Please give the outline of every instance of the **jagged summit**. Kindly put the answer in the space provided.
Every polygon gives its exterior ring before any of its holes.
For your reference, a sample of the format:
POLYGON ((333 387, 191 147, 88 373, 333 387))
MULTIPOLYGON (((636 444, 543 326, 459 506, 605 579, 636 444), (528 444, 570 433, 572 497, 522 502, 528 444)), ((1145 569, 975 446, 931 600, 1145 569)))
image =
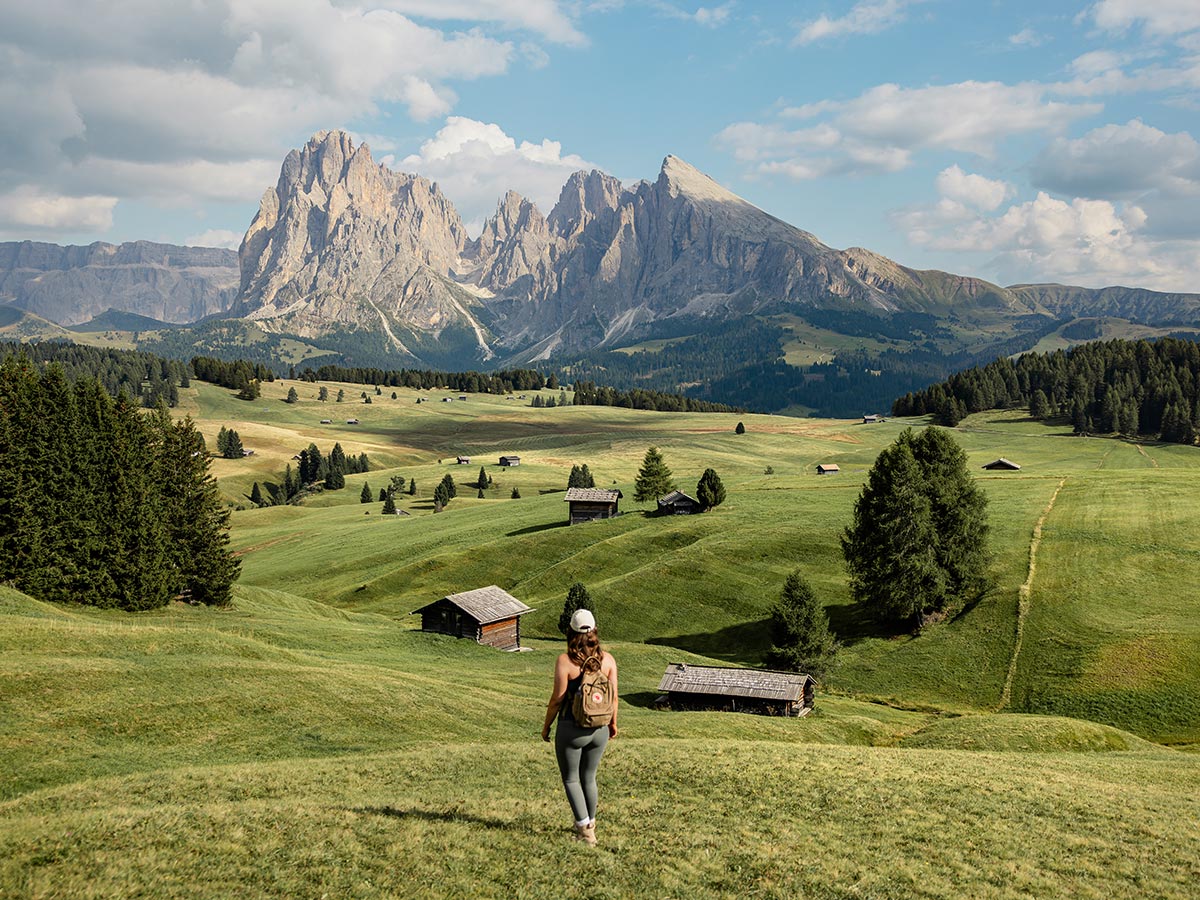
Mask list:
POLYGON ((669 155, 664 158, 660 171, 659 182, 665 185, 671 196, 686 195, 692 199, 725 202, 748 203, 718 183, 710 177, 683 160, 673 155, 669 155))

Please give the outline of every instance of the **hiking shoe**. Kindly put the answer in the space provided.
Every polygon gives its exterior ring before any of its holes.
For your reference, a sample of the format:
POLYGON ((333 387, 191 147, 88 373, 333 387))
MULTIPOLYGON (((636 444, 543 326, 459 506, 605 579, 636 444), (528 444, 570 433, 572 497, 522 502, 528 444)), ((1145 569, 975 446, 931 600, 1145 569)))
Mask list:
POLYGON ((574 826, 577 840, 582 841, 589 846, 596 846, 597 842, 595 834, 595 828, 594 823, 582 826, 578 825, 574 826))

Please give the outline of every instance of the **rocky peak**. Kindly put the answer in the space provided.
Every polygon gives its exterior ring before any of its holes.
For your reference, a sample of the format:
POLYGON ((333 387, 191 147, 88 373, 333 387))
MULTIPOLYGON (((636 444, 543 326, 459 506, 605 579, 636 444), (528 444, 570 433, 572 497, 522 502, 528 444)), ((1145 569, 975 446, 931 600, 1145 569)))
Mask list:
POLYGON ((747 204, 744 200, 686 162, 672 155, 668 155, 663 161, 656 187, 672 197, 686 196, 694 200, 747 204))
POLYGON ((591 222, 605 213, 617 210, 623 190, 620 180, 598 170, 587 172, 579 171, 572 174, 562 189, 559 199, 548 218, 549 226, 555 234, 565 238, 570 238, 582 232, 591 222))

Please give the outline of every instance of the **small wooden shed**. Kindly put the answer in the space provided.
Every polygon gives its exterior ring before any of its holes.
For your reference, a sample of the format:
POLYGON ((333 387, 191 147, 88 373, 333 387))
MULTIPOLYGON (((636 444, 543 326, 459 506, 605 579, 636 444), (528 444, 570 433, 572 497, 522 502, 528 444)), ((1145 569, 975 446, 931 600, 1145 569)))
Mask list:
POLYGON ((840 474, 840 467, 836 464, 819 464, 816 468, 817 475, 834 474, 840 474))
POLYGON ((472 459, 468 456, 463 456, 461 455, 456 457, 456 463, 460 465, 469 465, 472 459))
POLYGON ((624 497, 619 489, 575 488, 567 489, 565 500, 569 505, 569 525, 615 517, 618 513, 618 500, 624 497))
POLYGON ((807 714, 814 706, 815 681, 809 674, 728 667, 701 666, 679 663, 670 663, 658 687, 662 694, 655 701, 659 709, 736 711, 778 716, 802 716, 807 714))
POLYGON ((984 465, 982 468, 986 470, 1004 470, 1013 471, 1020 470, 1021 466, 1004 458, 999 458, 984 465))
POLYGON ((880 421, 880 417, 876 414, 863 415, 862 420, 863 424, 869 424, 876 423, 880 421))
POLYGON ((420 614, 422 618, 421 631, 445 634, 461 638, 469 638, 486 645, 506 650, 520 649, 520 616, 533 610, 497 586, 492 586, 450 595, 414 611, 413 615, 420 614))
POLYGON ((520 465, 520 457, 515 455, 507 455, 499 457, 499 465, 503 467, 514 467, 520 465))
POLYGON ((696 499, 680 491, 675 490, 657 500, 658 511, 663 514, 678 515, 686 515, 700 512, 700 504, 696 499))

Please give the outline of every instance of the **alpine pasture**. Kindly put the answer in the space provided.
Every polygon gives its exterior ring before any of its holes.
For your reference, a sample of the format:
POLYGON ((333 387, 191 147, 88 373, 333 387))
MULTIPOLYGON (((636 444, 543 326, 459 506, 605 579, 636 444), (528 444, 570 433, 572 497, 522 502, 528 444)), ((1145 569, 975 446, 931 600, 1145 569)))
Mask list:
POLYGON ((838 540, 872 460, 911 420, 869 424, 773 416, 661 413, 597 407, 530 408, 528 399, 405 390, 326 384, 346 402, 317 401, 317 384, 275 381, 252 403, 205 383, 185 390, 178 413, 193 415, 213 447, 220 427, 234 427, 253 456, 212 462, 228 502, 246 507, 253 482, 275 482, 308 444, 369 455, 374 469, 300 505, 235 511, 231 538, 244 566, 229 610, 173 606, 138 615, 48 605, 0 587, 0 896, 560 897, 569 883, 596 897, 1190 897, 1200 876, 1200 512, 1200 450, 1084 437, 1029 421, 1021 410, 972 415, 954 431, 990 501, 993 588, 920 636, 883 629, 849 599, 838 540), (788 573, 798 567, 825 604, 842 647, 808 718, 655 711, 656 686, 668 661, 759 665, 767 645, 766 616, 788 573), (603 637, 621 663, 622 730, 601 767, 600 848, 573 844, 552 750, 538 739, 564 597, 576 580, 589 588, 603 637), (496 583, 535 609, 521 620, 526 653, 503 653, 419 630, 411 611, 446 594, 496 583), (729 493, 725 503, 705 515, 660 518, 632 500, 635 473, 648 446, 659 447, 680 488, 691 493, 703 469, 715 468, 729 493), (617 519, 568 527, 563 491, 572 464, 625 493, 617 519), (417 480, 417 493, 396 495, 401 517, 359 501, 363 480, 376 496, 394 474, 417 480), (449 471, 459 496, 435 515, 432 490, 449 471), (985 473, 980 466, 1000 455, 1020 463, 1020 472, 985 473), (480 500, 475 484, 481 464, 493 479, 480 500), (838 463, 840 474, 816 476, 817 463, 838 463), (502 454, 520 455, 519 468, 497 466, 502 454))

